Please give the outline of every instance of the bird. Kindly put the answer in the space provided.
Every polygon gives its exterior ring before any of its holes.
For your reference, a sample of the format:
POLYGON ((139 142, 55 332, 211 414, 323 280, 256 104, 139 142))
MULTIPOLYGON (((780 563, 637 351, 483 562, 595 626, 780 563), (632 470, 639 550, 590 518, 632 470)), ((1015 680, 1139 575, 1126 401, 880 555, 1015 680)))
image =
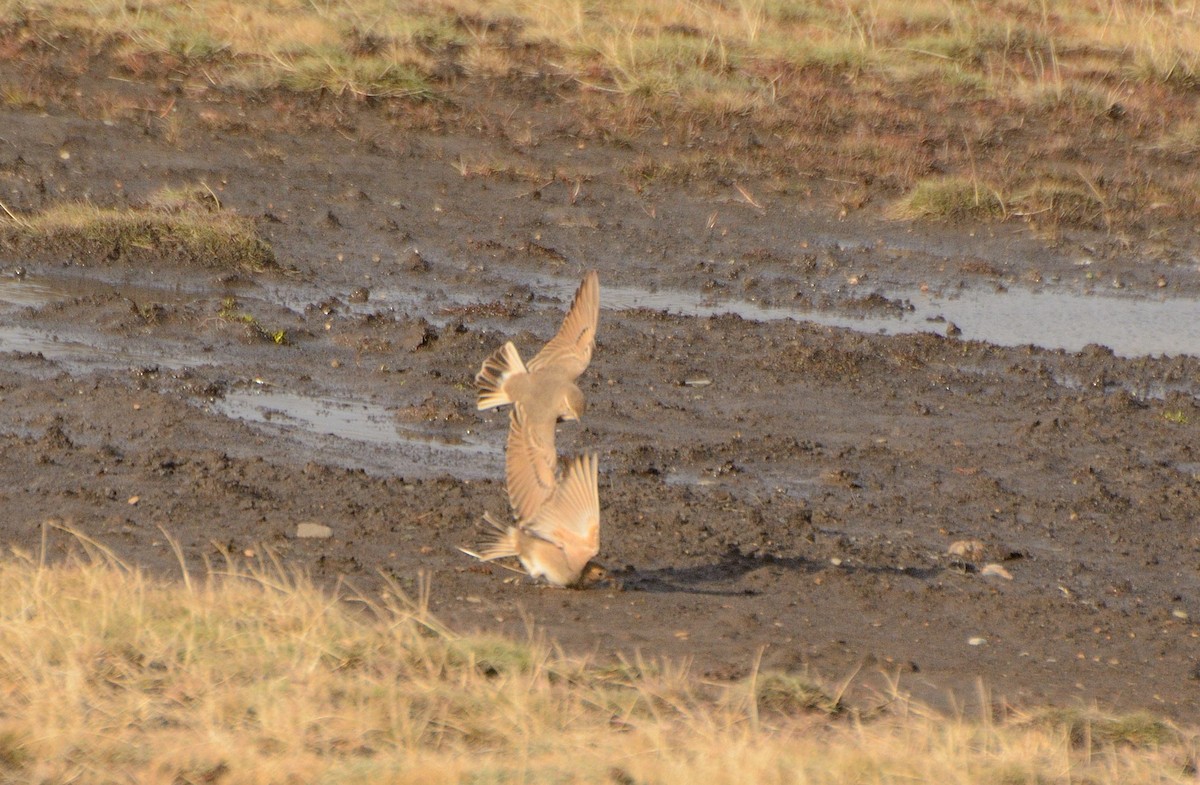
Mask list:
POLYGON ((554 422, 543 417, 531 422, 523 405, 518 402, 513 405, 505 453, 505 485, 514 517, 519 520, 532 518, 537 511, 553 494, 560 476, 558 455, 555 450, 554 422))
POLYGON ((485 359, 475 378, 478 393, 477 409, 484 410, 512 404, 513 409, 506 451, 506 482, 513 513, 517 521, 531 519, 553 493, 559 472, 555 443, 555 428, 559 420, 579 420, 586 411, 586 399, 575 382, 589 364, 594 348, 599 316, 599 280, 596 271, 589 271, 577 289, 570 307, 557 334, 526 365, 511 340, 485 359), (523 422, 520 432, 515 428, 518 415, 523 422))
POLYGON ((583 585, 608 576, 603 567, 591 561, 599 551, 600 516, 598 490, 598 461, 595 452, 577 457, 568 464, 549 498, 532 517, 504 527, 485 511, 483 518, 496 532, 495 538, 478 553, 463 549, 465 553, 485 561, 515 556, 531 577, 544 579, 553 586, 564 587, 583 585))

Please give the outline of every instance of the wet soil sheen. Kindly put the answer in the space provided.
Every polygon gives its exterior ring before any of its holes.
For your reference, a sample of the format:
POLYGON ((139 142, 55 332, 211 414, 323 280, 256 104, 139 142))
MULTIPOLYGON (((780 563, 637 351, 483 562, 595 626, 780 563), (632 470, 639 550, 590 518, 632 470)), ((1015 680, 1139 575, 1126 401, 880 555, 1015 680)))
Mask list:
POLYGON ((558 134, 535 100, 510 107, 531 131, 523 144, 460 111, 454 122, 405 124, 402 111, 346 102, 170 95, 171 125, 97 111, 98 94, 159 107, 169 89, 81 76, 80 88, 38 110, 0 108, 0 191, 18 216, 67 200, 136 207, 164 186, 207 186, 226 210, 254 219, 281 269, 227 272, 134 254, 75 254, 51 238, 2 246, 0 290, 0 535, 11 549, 55 559, 82 549, 81 539, 45 524, 58 520, 132 564, 178 576, 174 541, 194 574, 229 558, 280 563, 346 595, 427 588, 431 610, 455 629, 538 635, 595 657, 685 658, 704 679, 742 678, 756 665, 850 680, 850 696, 865 701, 890 682, 936 703, 973 701, 980 679, 991 695, 1018 705, 1091 703, 1200 720, 1200 362, 1194 315, 1200 274, 1192 257, 1102 235, 1037 239, 1021 224, 933 226, 891 221, 870 209, 843 215, 820 180, 772 183, 707 180, 635 186, 624 173, 656 139, 614 145, 558 134), (553 334, 583 270, 597 268, 605 294, 595 358, 580 383, 590 402, 585 421, 560 426, 560 453, 596 450, 601 458, 602 561, 618 582, 582 590, 553 590, 460 553, 483 538, 482 512, 508 516, 502 477, 506 413, 475 411, 472 379, 483 357, 510 338, 527 357, 553 334), (329 527, 330 537, 297 537, 302 522, 329 527), (485 172, 463 161, 501 162, 485 172), (557 172, 545 181, 513 172, 557 172))

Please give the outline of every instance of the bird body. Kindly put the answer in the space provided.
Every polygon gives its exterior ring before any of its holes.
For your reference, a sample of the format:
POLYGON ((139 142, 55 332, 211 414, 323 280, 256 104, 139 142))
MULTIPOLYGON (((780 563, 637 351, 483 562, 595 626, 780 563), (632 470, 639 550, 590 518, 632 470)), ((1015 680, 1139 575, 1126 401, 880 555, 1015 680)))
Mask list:
POLYGON ((599 551, 599 529, 598 466, 597 455, 577 456, 567 467, 550 497, 531 518, 506 527, 498 523, 486 512, 484 518, 499 534, 478 556, 482 560, 487 561, 515 555, 531 577, 544 579, 552 585, 563 587, 573 585, 596 576, 603 569, 589 562, 599 551))
POLYGON ((517 402, 525 403, 529 409, 552 409, 556 417, 577 420, 583 414, 584 399, 574 381, 586 368, 592 355, 599 316, 599 285, 597 273, 590 271, 576 291, 572 304, 558 332, 526 366, 513 344, 508 342, 486 359, 476 378, 478 392, 477 408, 483 410, 517 402))

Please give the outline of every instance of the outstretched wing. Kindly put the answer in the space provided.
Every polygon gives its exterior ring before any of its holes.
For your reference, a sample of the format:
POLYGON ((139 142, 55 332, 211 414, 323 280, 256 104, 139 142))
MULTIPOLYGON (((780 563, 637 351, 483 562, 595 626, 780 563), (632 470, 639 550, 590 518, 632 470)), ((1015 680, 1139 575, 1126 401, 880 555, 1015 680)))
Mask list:
POLYGON ((574 380, 586 369, 592 355, 598 324, 600 303, 598 274, 594 271, 588 271, 576 292, 572 304, 557 334, 528 364, 528 370, 532 372, 552 366, 574 380))
POLYGON ((552 496, 542 506, 525 527, 537 536, 552 541, 562 548, 570 567, 577 575, 599 551, 599 530, 600 520, 598 490, 598 460, 596 454, 576 457, 566 469, 552 496))
POLYGON ((529 521, 555 492, 557 474, 557 456, 555 450, 555 424, 553 419, 531 419, 521 404, 516 403, 512 411, 506 450, 506 486, 514 516, 520 521, 529 521))

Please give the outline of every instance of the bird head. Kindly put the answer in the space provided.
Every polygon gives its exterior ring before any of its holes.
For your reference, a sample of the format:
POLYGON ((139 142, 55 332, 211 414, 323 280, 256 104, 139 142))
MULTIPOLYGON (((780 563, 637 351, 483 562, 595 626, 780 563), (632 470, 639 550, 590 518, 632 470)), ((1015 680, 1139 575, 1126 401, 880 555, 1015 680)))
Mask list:
POLYGON ((586 398, 578 387, 574 385, 570 385, 564 395, 562 420, 573 420, 577 421, 581 419, 587 408, 586 398))
POLYGON ((571 586, 578 588, 586 588, 601 583, 606 583, 617 589, 622 588, 619 580, 605 567, 593 561, 587 561, 579 577, 571 586))

